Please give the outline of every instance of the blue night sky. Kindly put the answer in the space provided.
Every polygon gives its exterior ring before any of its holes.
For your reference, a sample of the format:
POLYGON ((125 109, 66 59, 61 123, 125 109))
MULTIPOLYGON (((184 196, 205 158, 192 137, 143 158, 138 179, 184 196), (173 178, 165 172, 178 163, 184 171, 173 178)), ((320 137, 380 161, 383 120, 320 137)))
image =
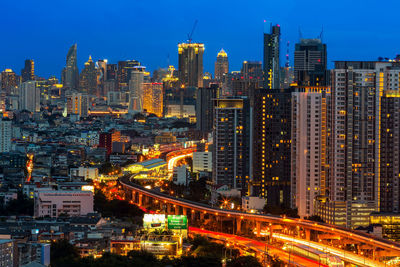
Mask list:
POLYGON ((68 49, 73 43, 77 43, 79 68, 82 68, 89 55, 95 60, 105 58, 115 64, 118 60, 137 59, 150 70, 168 66, 168 54, 170 64, 177 66, 177 44, 186 40, 195 20, 199 21, 192 40, 205 43, 204 71, 214 72, 214 61, 217 53, 222 47, 227 51, 230 63, 230 70, 240 70, 243 60, 262 60, 262 53, 264 20, 281 25, 282 36, 281 63, 283 65, 287 41, 291 42, 290 56, 292 60, 293 44, 299 40, 299 26, 304 38, 316 38, 324 26, 323 38, 328 47, 328 60, 374 60, 380 56, 393 58, 400 50, 400 22, 396 14, 400 6, 400 2, 395 0, 378 1, 368 0, 338 0, 334 1, 314 0, 262 0, 253 1, 171 0, 167 1, 159 0, 147 1, 141 0, 119 1, 65 0, 21 1, 2 1, 0 21, 2 26, 2 36, 0 44, 0 69, 11 68, 19 74, 25 59, 30 58, 35 60, 36 74, 46 78, 52 75, 60 76, 68 49))

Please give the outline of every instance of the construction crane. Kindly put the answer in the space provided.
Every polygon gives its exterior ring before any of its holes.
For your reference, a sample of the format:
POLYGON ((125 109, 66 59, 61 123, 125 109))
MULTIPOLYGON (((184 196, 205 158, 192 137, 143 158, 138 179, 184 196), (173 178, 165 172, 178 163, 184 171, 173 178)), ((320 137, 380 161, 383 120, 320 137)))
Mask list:
POLYGON ((188 33, 188 43, 190 44, 192 40, 192 36, 194 32, 198 22, 198 20, 196 19, 193 26, 192 31, 191 31, 189 35, 188 33))

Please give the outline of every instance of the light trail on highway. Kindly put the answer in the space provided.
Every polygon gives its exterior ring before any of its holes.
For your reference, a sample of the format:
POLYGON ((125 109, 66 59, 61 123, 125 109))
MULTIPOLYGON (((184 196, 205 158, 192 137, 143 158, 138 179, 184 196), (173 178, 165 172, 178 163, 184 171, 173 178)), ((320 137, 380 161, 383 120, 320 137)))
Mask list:
POLYGON ((318 243, 306 240, 275 233, 273 233, 273 238, 274 238, 294 243, 301 244, 316 249, 320 251, 326 252, 339 257, 343 260, 355 264, 362 266, 385 266, 385 264, 381 263, 353 253, 348 251, 343 250, 322 245, 318 243))
POLYGON ((168 172, 169 178, 172 178, 173 174, 173 170, 177 162, 182 159, 188 157, 190 157, 194 154, 192 153, 188 153, 190 154, 181 155, 171 158, 168 162, 168 172))
MULTIPOLYGON (((263 242, 247 238, 234 235, 211 231, 193 227, 189 227, 189 232, 205 236, 220 241, 227 242, 240 249, 247 248, 257 252, 262 255, 272 255, 276 256, 283 261, 292 265, 299 266, 311 266, 328 267, 327 265, 323 264, 311 259, 289 253, 281 249, 263 242)), ((264 261, 263 256, 259 257, 259 259, 262 263, 264 261)))

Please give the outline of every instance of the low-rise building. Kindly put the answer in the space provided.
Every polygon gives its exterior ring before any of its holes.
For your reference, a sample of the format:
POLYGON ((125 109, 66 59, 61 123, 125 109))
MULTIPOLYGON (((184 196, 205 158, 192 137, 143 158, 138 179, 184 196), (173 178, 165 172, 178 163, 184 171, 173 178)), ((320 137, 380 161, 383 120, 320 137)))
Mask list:
POLYGON ((35 202, 34 207, 34 217, 43 217, 47 216, 52 217, 57 217, 62 214, 67 214, 70 216, 79 216, 86 215, 89 213, 93 213, 93 193, 89 191, 45 191, 41 192, 36 192, 34 199, 35 202))
POLYGON ((242 209, 247 212, 256 211, 262 210, 264 208, 265 204, 265 199, 261 197, 244 196, 243 198, 242 196, 242 209))

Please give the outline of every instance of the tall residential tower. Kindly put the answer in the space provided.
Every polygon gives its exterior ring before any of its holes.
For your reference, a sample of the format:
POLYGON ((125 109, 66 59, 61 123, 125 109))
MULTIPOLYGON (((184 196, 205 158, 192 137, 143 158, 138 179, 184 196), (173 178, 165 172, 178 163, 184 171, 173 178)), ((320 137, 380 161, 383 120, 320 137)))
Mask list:
POLYGON ((264 33, 264 58, 263 62, 264 82, 264 88, 271 89, 279 89, 280 81, 279 77, 280 71, 279 53, 280 51, 280 25, 271 26, 270 33, 264 33))

